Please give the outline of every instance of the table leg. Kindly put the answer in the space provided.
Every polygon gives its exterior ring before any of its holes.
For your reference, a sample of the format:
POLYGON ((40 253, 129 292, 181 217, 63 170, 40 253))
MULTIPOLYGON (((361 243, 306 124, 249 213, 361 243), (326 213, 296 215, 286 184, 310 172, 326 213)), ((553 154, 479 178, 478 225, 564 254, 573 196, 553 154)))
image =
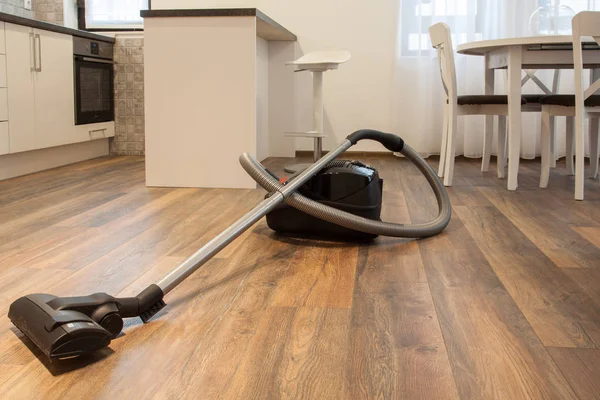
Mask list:
MULTIPOLYGON (((483 154, 481 170, 483 172, 488 172, 493 138, 493 129, 494 115, 485 115, 484 141, 483 154)), ((485 73, 485 95, 494 95, 495 78, 494 69, 488 69, 487 55, 484 63, 485 73)))
POLYGON ((508 155, 509 159, 508 172, 508 181, 507 186, 508 190, 516 190, 518 186, 518 177, 520 150, 521 134, 521 81, 522 59, 522 50, 520 46, 510 46, 508 49, 508 155))

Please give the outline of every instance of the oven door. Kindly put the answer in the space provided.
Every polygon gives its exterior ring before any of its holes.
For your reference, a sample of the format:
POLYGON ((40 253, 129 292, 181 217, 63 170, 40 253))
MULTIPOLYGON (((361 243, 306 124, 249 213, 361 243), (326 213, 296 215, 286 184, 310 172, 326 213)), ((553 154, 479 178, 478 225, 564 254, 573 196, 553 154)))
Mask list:
POLYGON ((85 57, 75 57, 75 98, 76 102, 75 113, 75 124, 78 125, 102 122, 113 121, 114 117, 113 65, 112 61, 97 60, 85 57))

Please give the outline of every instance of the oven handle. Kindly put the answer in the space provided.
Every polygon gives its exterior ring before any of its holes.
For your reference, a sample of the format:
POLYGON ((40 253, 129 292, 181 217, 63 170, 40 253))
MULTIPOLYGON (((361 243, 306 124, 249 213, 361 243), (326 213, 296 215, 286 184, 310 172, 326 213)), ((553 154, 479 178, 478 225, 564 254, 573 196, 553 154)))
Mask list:
POLYGON ((99 59, 95 58, 87 57, 82 57, 79 56, 75 57, 76 60, 90 62, 106 64, 114 64, 114 61, 110 60, 99 59))

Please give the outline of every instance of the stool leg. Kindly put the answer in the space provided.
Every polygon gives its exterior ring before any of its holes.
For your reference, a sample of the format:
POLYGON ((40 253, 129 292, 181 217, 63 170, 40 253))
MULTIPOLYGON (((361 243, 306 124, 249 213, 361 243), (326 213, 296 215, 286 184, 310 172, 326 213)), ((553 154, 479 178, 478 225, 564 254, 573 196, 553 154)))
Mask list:
POLYGON ((322 155, 322 138, 315 138, 314 140, 314 144, 313 161, 316 161, 320 159, 322 155))
MULTIPOLYGON (((323 94, 323 71, 313 71, 313 129, 317 134, 322 135, 324 130, 324 117, 323 94)), ((322 152, 322 138, 315 138, 314 143, 314 162, 321 158, 322 152)))

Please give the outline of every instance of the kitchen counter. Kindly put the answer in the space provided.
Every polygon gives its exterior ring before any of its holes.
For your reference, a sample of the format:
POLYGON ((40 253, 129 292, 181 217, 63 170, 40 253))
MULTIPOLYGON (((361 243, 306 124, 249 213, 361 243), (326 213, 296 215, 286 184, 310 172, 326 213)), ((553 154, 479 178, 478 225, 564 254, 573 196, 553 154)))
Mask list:
POLYGON ((141 11, 144 22, 146 182, 147 186, 237 188, 256 188, 256 184, 239 165, 238 158, 243 152, 249 152, 261 160, 270 157, 290 157, 294 155, 295 140, 285 136, 283 132, 296 130, 296 85, 294 69, 285 63, 296 59, 296 36, 256 8, 235 8, 230 9, 159 10, 141 11))
POLYGON ((115 39, 107 36, 65 27, 58 25, 37 20, 0 12, 0 21, 3 22, 15 24, 53 32, 61 33, 73 36, 91 39, 110 43, 114 43, 115 39))
POLYGON ((296 41, 298 37, 256 8, 227 8, 225 9, 170 9, 148 10, 142 10, 140 14, 143 18, 188 17, 247 17, 254 16, 257 20, 257 36, 267 40, 292 41, 296 41))

